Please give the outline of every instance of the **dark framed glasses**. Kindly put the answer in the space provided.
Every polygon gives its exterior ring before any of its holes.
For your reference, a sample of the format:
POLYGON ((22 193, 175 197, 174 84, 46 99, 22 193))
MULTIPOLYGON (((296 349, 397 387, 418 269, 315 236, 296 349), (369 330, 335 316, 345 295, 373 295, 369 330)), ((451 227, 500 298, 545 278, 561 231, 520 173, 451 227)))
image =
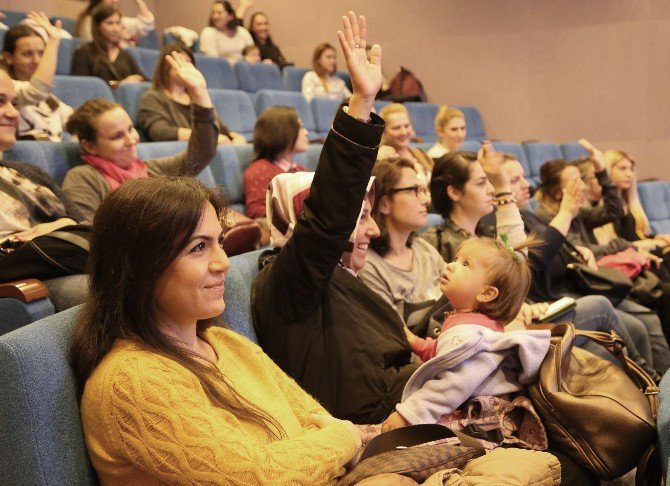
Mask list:
POLYGON ((417 199, 421 195, 430 196, 430 192, 429 192, 428 188, 420 184, 416 184, 416 185, 391 189, 389 192, 391 195, 400 192, 413 192, 417 199))

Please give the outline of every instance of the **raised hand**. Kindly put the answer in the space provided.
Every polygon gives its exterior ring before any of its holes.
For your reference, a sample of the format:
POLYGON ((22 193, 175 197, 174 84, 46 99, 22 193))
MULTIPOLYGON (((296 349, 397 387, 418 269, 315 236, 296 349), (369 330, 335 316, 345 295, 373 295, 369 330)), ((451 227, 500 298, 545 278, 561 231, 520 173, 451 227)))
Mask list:
POLYGON ((598 149, 591 144, 588 140, 582 138, 577 141, 581 145, 586 149, 594 163, 595 171, 598 172, 605 168, 605 160, 603 152, 598 149))
POLYGON ((352 82, 353 92, 349 107, 349 114, 361 118, 368 118, 375 97, 381 86, 382 79, 381 64, 381 47, 377 44, 373 45, 368 59, 366 51, 366 43, 367 27, 365 17, 361 16, 358 19, 353 11, 349 11, 347 15, 342 17, 343 31, 338 31, 338 37, 340 44, 352 82), (363 113, 358 113, 359 109, 363 113))
POLYGON ((494 187, 496 193, 508 191, 510 190, 510 182, 506 172, 502 169, 504 161, 504 156, 501 152, 497 152, 489 141, 485 141, 478 153, 478 159, 489 180, 494 187))
POLYGON ((195 89, 207 87, 206 81, 204 77, 187 58, 180 53, 173 50, 173 52, 165 57, 170 65, 174 70, 175 74, 179 81, 183 84, 187 91, 195 90, 195 89))
POLYGON ((55 25, 52 25, 45 13, 41 12, 32 11, 27 14, 27 18, 39 27, 44 29, 49 39, 61 39, 61 28, 62 24, 60 20, 56 21, 55 25))
POLYGON ((577 215, 583 201, 584 193, 586 186, 580 177, 576 176, 570 180, 569 180, 564 190, 560 206, 559 211, 564 211, 565 213, 570 215, 570 219, 574 219, 577 215))

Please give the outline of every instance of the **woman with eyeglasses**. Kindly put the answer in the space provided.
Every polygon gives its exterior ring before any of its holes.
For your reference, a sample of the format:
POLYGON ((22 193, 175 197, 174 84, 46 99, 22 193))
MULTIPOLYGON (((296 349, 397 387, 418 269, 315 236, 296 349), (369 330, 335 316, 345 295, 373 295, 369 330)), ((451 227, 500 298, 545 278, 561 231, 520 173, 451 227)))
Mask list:
POLYGON ((413 163, 400 157, 380 160, 375 166, 372 173, 375 178, 375 201, 372 214, 380 230, 380 236, 371 242, 365 265, 359 273, 364 282, 390 305, 394 307, 407 325, 416 333, 424 334, 423 330, 416 328, 441 295, 439 288, 440 275, 446 265, 439 252, 426 241, 416 237, 416 231, 425 226, 431 197, 427 187, 423 184, 413 163))

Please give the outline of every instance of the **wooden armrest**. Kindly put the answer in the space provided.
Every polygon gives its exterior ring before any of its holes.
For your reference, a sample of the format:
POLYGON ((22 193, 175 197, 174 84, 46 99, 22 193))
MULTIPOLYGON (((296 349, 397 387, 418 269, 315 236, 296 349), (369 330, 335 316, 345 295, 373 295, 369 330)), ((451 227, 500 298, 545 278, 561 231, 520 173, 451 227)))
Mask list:
POLYGON ((16 299, 24 303, 27 303, 42 298, 47 297, 49 294, 47 287, 44 283, 36 279, 26 279, 10 282, 0 283, 0 298, 8 297, 16 299))

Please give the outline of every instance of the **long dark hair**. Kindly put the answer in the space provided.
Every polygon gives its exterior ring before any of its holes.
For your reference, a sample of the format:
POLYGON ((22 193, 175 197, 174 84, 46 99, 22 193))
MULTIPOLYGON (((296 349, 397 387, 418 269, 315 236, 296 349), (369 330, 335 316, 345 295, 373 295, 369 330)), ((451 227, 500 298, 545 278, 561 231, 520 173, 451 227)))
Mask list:
MULTIPOLYGON (((103 201, 96 213, 92 229, 89 263, 89 296, 73 331, 70 353, 80 400, 88 378, 110 350, 117 339, 134 339, 153 352, 175 361, 195 375, 213 404, 234 414, 239 418, 262 426, 272 438, 284 437, 285 433, 276 421, 236 393, 232 385, 216 366, 206 362, 159 329, 159 312, 155 297, 159 279, 188 242, 196 230, 207 205, 211 203, 220 219, 228 208, 218 192, 208 190, 194 178, 182 177, 157 177, 137 179, 127 182, 103 201)), ((217 317, 197 322, 197 335, 203 339, 205 330, 217 322, 217 317)))
MULTIPOLYGON (((14 55, 17 45, 18 40, 25 37, 29 37, 33 36, 42 39, 36 31, 24 24, 20 24, 12 27, 6 31, 3 40, 3 46, 2 51, 14 55)), ((14 68, 12 64, 7 63, 6 59, 3 58, 1 67, 6 70, 9 75, 12 79, 15 79, 15 75, 14 68)))
POLYGON ((272 162, 276 160, 281 153, 294 147, 300 131, 300 120, 294 107, 282 106, 274 106, 263 111, 259 116, 255 125, 253 136, 253 142, 255 159, 266 159, 272 162))
POLYGON ((154 89, 162 90, 166 90, 170 89, 170 82, 169 77, 170 65, 165 57, 174 51, 186 55, 195 67, 195 58, 192 51, 180 42, 172 42, 163 46, 154 72, 153 81, 152 85, 154 89))
POLYGON ((562 197, 559 193, 561 192, 561 175, 563 170, 570 165, 566 160, 560 159, 556 159, 545 162, 540 169, 540 187, 536 192, 535 196, 540 202, 545 209, 554 214, 558 211, 562 197))
POLYGON ((431 177, 430 186, 431 197, 433 206, 443 217, 448 218, 453 208, 453 202, 447 194, 447 188, 451 186, 458 190, 462 190, 470 177, 471 165, 477 161, 477 153, 466 151, 450 152, 439 158, 435 163, 431 177))
POLYGON ((312 61, 312 65, 313 69, 318 76, 322 80, 335 73, 327 72, 324 67, 322 67, 319 61, 322 54, 327 50, 332 50, 336 52, 334 46, 326 42, 322 42, 316 46, 313 54, 312 61))
POLYGON ((121 15, 120 10, 114 5, 102 3, 93 9, 91 16, 92 48, 92 57, 91 61, 93 64, 94 70, 98 70, 103 66, 109 63, 106 42, 99 30, 99 27, 102 22, 115 14, 121 15))
MULTIPOLYGON (((370 245, 381 257, 385 256, 390 249, 388 230, 386 226, 386 218, 379 210, 380 202, 383 197, 393 197, 392 189, 395 188, 401 176, 402 169, 405 168, 416 170, 413 163, 405 159, 399 158, 389 158, 378 161, 373 168, 372 174, 375 178, 375 198, 372 211, 372 215, 380 231, 380 236, 371 240, 370 245)), ((411 248, 415 233, 412 231, 406 243, 407 248, 411 248)))
POLYGON ((253 30, 253 25, 254 21, 257 16, 262 15, 267 18, 267 15, 263 12, 255 12, 251 17, 248 26, 248 30, 251 35, 255 45, 259 46, 262 45, 270 46, 274 46, 272 39, 270 34, 267 38, 265 44, 261 44, 254 31, 253 30))

